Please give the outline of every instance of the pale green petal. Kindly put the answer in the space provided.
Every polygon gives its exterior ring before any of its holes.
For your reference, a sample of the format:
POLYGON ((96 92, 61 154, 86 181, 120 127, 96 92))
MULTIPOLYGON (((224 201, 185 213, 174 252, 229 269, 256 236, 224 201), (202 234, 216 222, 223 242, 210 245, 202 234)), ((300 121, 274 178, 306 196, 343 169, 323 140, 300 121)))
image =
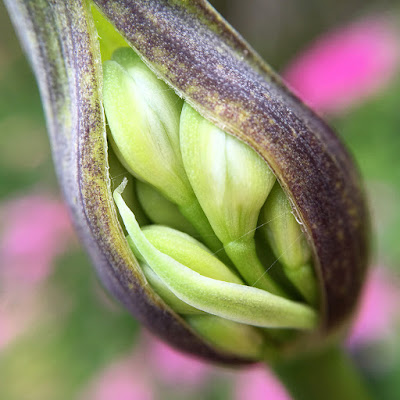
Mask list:
POLYGON ((276 184, 270 194, 260 214, 260 222, 262 231, 268 236, 271 245, 274 251, 276 256, 280 257, 280 261, 289 267, 296 267, 309 261, 310 257, 310 251, 300 227, 294 216, 290 203, 286 195, 281 188, 279 184, 276 184))
MULTIPOLYGON (((242 280, 217 258, 202 244, 190 236, 184 233, 165 226, 150 225, 143 228, 142 232, 146 238, 155 248, 191 269, 206 277, 239 284, 243 284, 242 280)), ((136 255, 140 258, 140 253, 136 255)), ((132 242, 132 246, 134 241, 131 237, 132 242)))
POLYGON ((165 284, 151 268, 144 262, 139 263, 146 278, 154 290, 165 302, 168 305, 178 314, 204 314, 204 312, 193 307, 184 302, 177 297, 165 284))
POLYGON ((225 244, 238 239, 245 235, 253 236, 260 210, 266 199, 275 181, 275 177, 265 162, 255 151, 234 137, 225 133, 205 119, 189 106, 185 104, 182 111, 180 134, 182 157, 187 174, 194 191, 214 230, 221 241, 225 244))
POLYGON ((214 251, 219 251, 223 246, 215 235, 191 187, 185 172, 181 155, 179 140, 179 129, 182 100, 142 62, 132 49, 126 47, 116 50, 113 55, 113 60, 103 63, 104 79, 104 105, 111 132, 110 141, 118 157, 128 171, 139 179, 152 185, 164 196, 178 206, 181 213, 185 216, 198 232, 209 247, 214 251))

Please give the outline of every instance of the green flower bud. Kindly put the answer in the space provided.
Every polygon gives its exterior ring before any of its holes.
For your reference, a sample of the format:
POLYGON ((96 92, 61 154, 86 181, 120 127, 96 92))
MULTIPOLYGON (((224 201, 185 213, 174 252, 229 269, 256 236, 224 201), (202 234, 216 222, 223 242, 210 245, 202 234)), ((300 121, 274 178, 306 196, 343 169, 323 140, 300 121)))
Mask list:
MULTIPOLYGON (((186 303, 178 298, 168 287, 164 282, 151 268, 147 263, 141 260, 140 265, 142 270, 151 286, 156 292, 164 301, 167 305, 171 307, 176 313, 181 314, 200 314, 204 312, 195 308, 186 303)), ((131 247, 134 247, 132 240, 128 236, 127 240, 131 245, 131 247)))
MULTIPOLYGON (((137 181, 136 186, 136 191, 139 201, 148 217, 155 223, 159 225, 165 225, 183 232, 187 233, 195 238, 198 234, 192 225, 181 213, 176 205, 165 198, 156 190, 151 187, 151 186, 140 181, 137 181)), ((132 209, 136 209, 131 207, 130 207, 132 209)))
MULTIPOLYGON (((136 252, 164 282, 169 289, 180 299, 193 307, 214 315, 233 321, 260 327, 274 327, 304 329, 312 329, 318 321, 315 311, 306 306, 278 296, 257 288, 207 277, 191 268, 194 264, 199 272, 208 271, 218 275, 222 272, 213 268, 200 257, 192 257, 192 251, 179 250, 175 252, 170 242, 166 244, 167 249, 172 252, 183 263, 159 250, 148 240, 140 228, 133 213, 126 205, 121 195, 127 183, 125 180, 114 193, 114 198, 123 219, 126 228, 136 248, 136 252), (189 262, 185 261, 187 255, 189 262)), ((193 238, 186 242, 189 247, 196 246, 193 238)), ((203 256, 208 260, 209 253, 205 252, 203 256)), ((198 252, 203 249, 198 245, 198 252)), ((188 235, 180 233, 181 237, 188 235)), ((228 272, 227 267, 224 274, 228 272)), ((220 262, 215 258, 215 262, 220 262)))
POLYGON ((154 186, 168 198, 178 205, 192 202, 193 195, 184 170, 179 149, 179 125, 182 100, 162 81, 156 77, 130 48, 120 48, 113 53, 112 60, 104 62, 104 105, 112 136, 114 150, 123 164, 130 173, 154 186))
MULTIPOLYGON (((331 129, 316 115, 291 94, 278 77, 225 21, 204 1, 93 0, 100 11, 93 16, 89 2, 78 0, 6 0, 6 4, 32 65, 40 87, 58 176, 82 241, 89 252, 100 278, 108 290, 152 331, 177 348, 207 359, 231 364, 248 362, 258 351, 258 345, 243 351, 222 339, 231 335, 239 338, 236 324, 243 324, 243 344, 261 327, 292 328, 276 335, 262 333, 265 349, 278 338, 277 352, 284 357, 324 343, 345 330, 356 306, 368 262, 368 215, 360 179, 352 160, 331 129), (261 182, 261 186, 248 189, 255 212, 240 208, 241 201, 223 204, 227 212, 199 202, 206 189, 219 202, 223 195, 215 188, 207 189, 187 175, 192 175, 196 167, 181 159, 179 130, 181 98, 222 131, 248 144, 272 170, 300 218, 312 252, 312 265, 318 278, 319 310, 284 296, 280 287, 265 274, 267 267, 259 264, 253 238, 254 221, 274 178, 265 166, 259 169, 249 164, 249 183, 261 182), (180 261, 158 249, 146 237, 117 190, 115 195, 126 229, 142 259, 142 267, 132 252, 119 221, 112 195, 104 107, 112 133, 109 138, 125 168, 133 175, 156 188, 164 197, 173 202, 195 228, 209 249, 223 259, 222 245, 215 233, 220 236, 239 273, 250 286, 216 279, 197 273, 183 255, 180 261), (137 51, 138 57, 129 49, 118 50, 109 62, 110 53, 125 43, 137 51), (233 218, 232 222, 219 220, 219 212, 233 218)), ((256 158, 246 149, 229 168, 243 179, 245 172, 240 163, 256 158)), ((240 199, 242 189, 229 182, 224 187, 229 195, 240 199)), ((206 161, 199 158, 197 168, 209 173, 206 161)), ((130 202, 136 215, 139 220, 139 207, 130 202)), ((278 243, 279 232, 268 236, 278 243)), ((301 292, 300 279, 291 277, 301 292)), ((229 271, 229 260, 225 255, 224 264, 229 271)), ((286 271, 292 268, 282 263, 286 271)))
MULTIPOLYGON (((265 339, 260 331, 256 328, 211 315, 206 315, 206 313, 191 306, 178 298, 145 262, 141 262, 140 265, 146 277, 150 284, 162 299, 176 312, 183 315, 191 327, 213 345, 229 353, 234 353, 244 357, 257 360, 262 359, 265 345, 265 339)), ((133 244, 129 237, 128 241, 133 244)))
POLYGON ((237 241, 244 236, 253 238, 260 210, 275 182, 275 176, 265 162, 255 151, 231 135, 227 134, 201 116, 190 105, 185 104, 182 111, 180 137, 182 155, 186 172, 198 199, 219 239, 225 244, 237 241))
MULTIPOLYGON (((215 279, 239 284, 243 284, 241 279, 227 267, 202 244, 190 236, 182 232, 163 226, 151 225, 142 228, 142 232, 147 240, 158 250, 193 270, 201 275, 215 279)), ((129 242, 137 258, 141 261, 147 261, 137 248, 134 240, 131 236, 129 242)))
POLYGON ((260 213, 260 219, 261 229, 272 248, 276 256, 283 266, 285 273, 289 279, 309 303, 316 304, 318 295, 317 290, 317 285, 314 273, 310 263, 310 259, 311 255, 309 247, 299 224, 294 216, 289 200, 279 185, 276 183, 260 213))
MULTIPOLYGON (((261 331, 256 328, 211 315, 193 307, 178 298, 145 262, 141 262, 140 265, 146 277, 150 284, 162 299, 176 312, 183 315, 186 320, 193 329, 212 344, 217 347, 229 353, 235 353, 247 358, 262 359, 265 345, 266 347, 265 339, 261 331)), ((128 242, 133 243, 129 237, 128 242)))
POLYGON ((179 124, 182 105, 182 100, 142 62, 131 48, 121 48, 113 52, 112 60, 104 62, 104 105, 111 132, 110 140, 116 153, 123 164, 130 173, 155 187, 168 199, 178 206, 183 215, 191 222, 207 244, 215 251, 221 250, 221 244, 215 235, 194 194, 186 175, 180 151, 179 136, 179 124))
MULTIPOLYGON (((127 237, 128 241, 135 254, 139 259, 141 267, 150 284, 163 300, 178 313, 183 315, 188 323, 203 337, 211 343, 225 351, 239 354, 244 357, 258 359, 262 358, 265 345, 265 339, 260 331, 253 327, 235 322, 222 318, 206 314, 205 312, 191 306, 177 297, 149 266, 138 251, 131 237, 127 237)), ((241 280, 237 277, 217 259, 201 244, 188 235, 166 227, 153 225, 144 227, 142 231, 146 238, 159 250, 204 276, 211 277, 215 279, 242 284, 241 280)))
POLYGON ((260 331, 253 327, 210 315, 191 315, 186 317, 186 321, 200 334, 213 345, 229 353, 235 353, 247 358, 258 360, 263 358, 265 350, 265 339, 260 331))
POLYGON ((185 104, 182 112, 180 137, 182 155, 186 171, 195 193, 214 231, 223 244, 227 253, 248 284, 264 289, 277 294, 284 294, 277 284, 271 279, 258 259, 254 239, 254 235, 260 210, 266 199, 275 181, 275 176, 265 162, 255 151, 234 137, 225 133, 205 119, 189 106, 185 104))

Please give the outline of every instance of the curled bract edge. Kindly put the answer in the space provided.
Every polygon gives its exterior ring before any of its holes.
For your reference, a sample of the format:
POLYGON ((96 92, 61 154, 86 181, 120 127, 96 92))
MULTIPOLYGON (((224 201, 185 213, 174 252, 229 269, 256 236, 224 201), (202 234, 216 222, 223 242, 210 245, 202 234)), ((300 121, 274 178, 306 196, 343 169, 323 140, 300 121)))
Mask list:
MULTIPOLYGON (((264 158, 277 177, 300 221, 313 254, 313 263, 320 287, 320 324, 317 329, 282 349, 282 354, 290 354, 299 347, 305 348, 330 336, 341 333, 346 327, 357 303, 368 262, 368 215, 360 178, 351 158, 330 128, 286 88, 278 77, 206 1, 162 0, 113 0, 93 0, 98 8, 142 58, 154 73, 169 85, 198 112, 221 129, 243 140, 264 158)), ((112 196, 108 165, 105 120, 102 103, 102 77, 100 49, 89 2, 84 0, 5 0, 6 5, 36 76, 44 105, 57 173, 77 229, 104 284, 138 320, 159 336, 177 348, 204 358, 222 363, 245 363, 250 361, 215 348, 194 332, 185 321, 169 308, 151 289, 132 254, 119 222, 112 196)))

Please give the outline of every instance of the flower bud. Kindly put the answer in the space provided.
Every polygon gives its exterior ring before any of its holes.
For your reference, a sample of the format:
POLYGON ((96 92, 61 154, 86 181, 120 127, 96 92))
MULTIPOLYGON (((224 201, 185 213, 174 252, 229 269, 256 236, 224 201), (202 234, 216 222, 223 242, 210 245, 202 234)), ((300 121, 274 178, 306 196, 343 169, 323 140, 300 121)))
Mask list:
POLYGON ((198 114, 195 110, 185 103, 183 109, 181 119, 180 142, 185 169, 197 197, 219 239, 225 244, 241 239, 245 235, 253 238, 259 213, 275 181, 275 176, 265 162, 255 151, 231 135, 227 134, 198 114))
POLYGON ((193 239, 182 233, 178 233, 171 239, 171 231, 163 232, 164 228, 155 228, 148 231, 155 234, 152 238, 158 245, 152 244, 141 230, 132 212, 126 205, 121 196, 128 181, 124 180, 114 193, 114 198, 127 230, 135 247, 135 253, 140 259, 144 260, 174 294, 180 299, 193 307, 214 315, 239 323, 262 327, 273 327, 307 329, 313 328, 317 322, 317 317, 315 311, 305 305, 282 298, 260 289, 243 285, 237 277, 215 257, 206 251, 193 239), (161 247, 162 251, 156 247, 161 247))
POLYGON ((316 304, 318 295, 317 290, 317 285, 310 261, 311 253, 303 233, 299 224, 294 216, 288 199, 279 185, 276 183, 261 211, 259 220, 262 231, 273 250, 275 255, 283 266, 285 274, 298 290, 310 304, 316 304))
MULTIPOLYGON (((202 244, 190 236, 182 232, 164 226, 150 225, 141 229, 144 236, 156 249, 169 256, 188 267, 194 271, 204 276, 223 281, 239 284, 243 284, 241 279, 227 267, 202 244)), ((137 258, 141 261, 147 261, 137 248, 134 239, 130 237, 130 244, 137 258)))
POLYGON ((191 222, 207 244, 215 251, 220 250, 221 244, 216 237, 195 196, 186 175, 181 156, 179 141, 179 123, 182 104, 182 100, 142 62, 131 48, 118 48, 113 54, 112 60, 104 62, 104 105, 111 132, 110 140, 117 155, 122 163, 131 174, 155 187, 168 199, 178 206, 180 210, 191 222))
POLYGON ((218 238, 221 240, 228 255, 249 285, 265 289, 277 294, 284 294, 277 284, 270 278, 257 258, 254 235, 260 210, 266 199, 275 181, 275 176, 265 162, 255 151, 234 137, 227 134, 205 119, 189 106, 185 104, 182 111, 180 137, 181 148, 185 169, 201 206, 218 238))
MULTIPOLYGON (((139 261, 142 270, 145 275, 147 280, 156 293, 162 298, 165 303, 173 309, 176 313, 185 315, 188 314, 200 314, 204 312, 191 306, 178 298, 168 287, 164 282, 151 268, 145 261, 139 261)), ((131 247, 135 247, 132 241, 129 237, 127 239, 131 246, 131 247)))
POLYGON ((186 317, 186 321, 203 337, 215 346, 229 353, 237 354, 243 357, 256 360, 263 359, 266 345, 265 339, 260 331, 248 325, 238 323, 222 318, 210 315, 191 315, 186 317))
MULTIPOLYGON (((195 238, 198 234, 197 232, 190 223, 181 213, 176 205, 165 198, 156 190, 151 187, 151 186, 140 181, 136 181, 136 192, 139 200, 146 214, 155 224, 168 226, 170 227, 189 234, 195 238)), ((132 209, 136 209, 131 207, 130 207, 132 209)))
MULTIPOLYGON (((215 346, 229 353, 238 354, 241 356, 257 360, 262 359, 263 355, 263 350, 266 345, 265 339, 260 331, 253 327, 228 320, 224 318, 213 316, 191 306, 178 298, 144 261, 140 265, 150 284, 162 299, 176 312, 184 316, 189 325, 199 334, 215 346)), ((132 240, 128 237, 128 241, 134 246, 132 240)))
POLYGON ((179 148, 179 120, 182 104, 182 100, 162 81, 156 77, 130 48, 121 48, 113 52, 112 60, 104 62, 104 105, 111 132, 114 150, 123 164, 130 173, 151 184, 177 204, 184 204, 191 201, 193 195, 182 164, 179 148))

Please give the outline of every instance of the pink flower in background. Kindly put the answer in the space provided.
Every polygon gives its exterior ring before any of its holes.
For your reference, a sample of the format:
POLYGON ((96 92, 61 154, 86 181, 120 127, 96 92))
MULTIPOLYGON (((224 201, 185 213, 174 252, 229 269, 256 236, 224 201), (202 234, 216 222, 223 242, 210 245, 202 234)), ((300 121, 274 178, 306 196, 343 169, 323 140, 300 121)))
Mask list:
POLYGON ((74 235, 67 212, 62 202, 43 196, 30 195, 0 205, 0 328, 0 350, 28 330, 41 312, 40 297, 39 292, 35 290, 38 283, 42 282, 51 271, 56 256, 65 251, 74 235))
POLYGON ((247 370, 239 375, 236 384, 236 389, 234 397, 235 400, 290 400, 291 397, 283 386, 273 374, 263 366, 258 366, 247 370))
POLYGON ((88 400, 150 400, 155 399, 152 387, 146 376, 143 375, 144 370, 132 359, 124 359, 116 362, 105 369, 98 374, 83 395, 81 399, 88 400))
POLYGON ((399 65, 400 45, 399 34, 384 17, 370 17, 324 35, 319 38, 298 56, 293 61, 286 69, 283 75, 288 84, 292 87, 305 102, 322 113, 332 113, 339 112, 373 94, 391 80, 399 65))
POLYGON ((152 336, 145 334, 135 346, 132 357, 116 360, 108 367, 101 371, 97 375, 83 392, 82 400, 148 400, 165 398, 159 392, 161 387, 165 395, 170 389, 172 393, 191 396, 196 390, 200 392, 209 377, 213 367, 192 357, 176 351, 152 336))
POLYGON ((38 319, 42 310, 42 305, 39 299, 35 295, 19 296, 17 300, 11 296, 3 296, 0 297, 0 351, 4 349, 12 342, 22 334, 30 327, 34 325, 36 320, 38 319))
POLYGON ((73 236, 73 232, 68 214, 63 203, 44 196, 37 196, 33 195, 17 199, 4 205, 0 209, 0 234, 2 238, 0 248, 0 277, 6 282, 11 280, 19 284, 33 285, 44 279, 51 270, 55 257, 65 251, 73 236))
POLYGON ((6 308, 4 304, 0 304, 0 350, 4 349, 21 331, 23 326, 24 326, 24 322, 20 320, 21 318, 17 315, 6 308))
POLYGON ((206 363, 195 358, 177 351, 155 338, 149 337, 148 344, 148 355, 152 370, 159 379, 171 385, 177 384, 196 387, 201 386, 209 376, 212 370, 212 367, 206 363))
POLYGON ((373 268, 369 274, 369 278, 366 283, 355 322, 348 341, 349 346, 361 346, 378 341, 382 341, 395 334, 395 328, 400 322, 400 316, 398 312, 398 306, 400 303, 400 281, 395 279, 389 272, 385 271, 381 268, 373 268))

